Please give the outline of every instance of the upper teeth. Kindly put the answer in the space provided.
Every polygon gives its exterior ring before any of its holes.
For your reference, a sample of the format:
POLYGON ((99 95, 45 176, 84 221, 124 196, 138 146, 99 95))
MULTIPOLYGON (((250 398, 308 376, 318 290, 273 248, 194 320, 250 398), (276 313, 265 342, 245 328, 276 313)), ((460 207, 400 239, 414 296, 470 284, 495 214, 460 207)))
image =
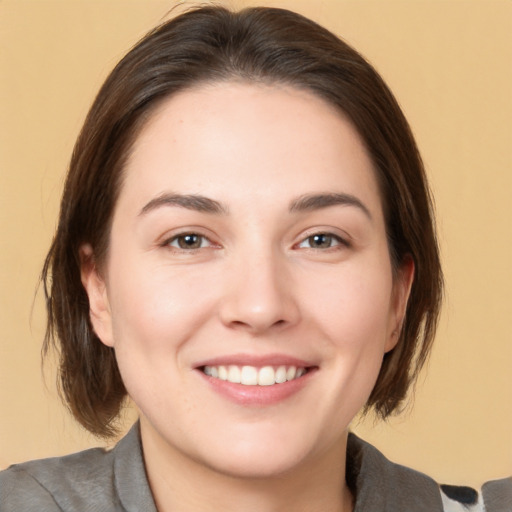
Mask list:
POLYGON ((219 366, 204 366, 203 371, 206 375, 233 383, 239 383, 245 385, 255 385, 266 386, 283 383, 300 377, 306 373, 305 368, 293 366, 279 366, 275 368, 271 366, 267 366, 259 368, 252 366, 239 366, 233 365, 225 366, 221 365, 219 366))

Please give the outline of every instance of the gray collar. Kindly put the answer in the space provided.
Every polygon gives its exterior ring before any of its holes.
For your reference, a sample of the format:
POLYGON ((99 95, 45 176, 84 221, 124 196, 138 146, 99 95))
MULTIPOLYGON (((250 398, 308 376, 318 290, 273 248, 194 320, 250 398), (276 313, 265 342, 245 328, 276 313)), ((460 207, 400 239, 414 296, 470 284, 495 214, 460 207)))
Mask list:
MULTIPOLYGON (((410 511, 421 512, 442 512, 443 508, 438 485, 435 481, 423 474, 388 461, 377 449, 350 433, 348 440, 347 463, 347 482, 356 497, 355 512, 367 512, 371 511, 388 512, 410 511)), ((143 460, 139 423, 137 422, 113 450, 114 460, 115 487, 122 506, 128 512, 157 512, 149 486, 143 460)))
POLYGON ((141 438, 140 437, 140 425, 138 421, 132 427, 126 436, 120 440, 113 451, 114 457, 114 469, 115 487, 120 501, 126 512, 157 512, 156 508, 149 485, 143 459, 141 438))
POLYGON ((402 511, 427 512, 443 512, 443 507, 438 484, 428 476, 400 465, 391 462, 387 459, 375 448, 353 434, 349 434, 347 454, 347 482, 356 497, 354 512, 398 512, 402 511))

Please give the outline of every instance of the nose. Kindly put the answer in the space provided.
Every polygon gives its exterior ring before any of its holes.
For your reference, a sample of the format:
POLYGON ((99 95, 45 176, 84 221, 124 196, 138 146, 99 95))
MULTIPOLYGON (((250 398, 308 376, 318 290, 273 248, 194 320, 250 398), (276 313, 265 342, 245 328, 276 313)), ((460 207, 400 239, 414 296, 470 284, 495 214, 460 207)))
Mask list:
POLYGON ((270 330, 281 330, 297 323, 301 317, 291 277, 291 273, 283 255, 279 256, 268 251, 240 258, 230 269, 229 280, 220 308, 221 321, 228 327, 246 331, 254 335, 266 333, 270 330))

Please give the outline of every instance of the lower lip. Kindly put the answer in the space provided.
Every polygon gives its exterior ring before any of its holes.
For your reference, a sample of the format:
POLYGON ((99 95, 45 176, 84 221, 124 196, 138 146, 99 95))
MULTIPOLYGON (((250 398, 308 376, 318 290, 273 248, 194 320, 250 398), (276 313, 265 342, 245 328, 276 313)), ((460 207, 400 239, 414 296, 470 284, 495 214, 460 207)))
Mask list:
POLYGON ((201 375, 207 382, 213 390, 234 403, 245 406, 267 406, 279 403, 289 398, 297 393, 308 383, 315 371, 312 369, 299 378, 283 383, 266 386, 246 385, 234 383, 209 376, 198 370, 201 375))

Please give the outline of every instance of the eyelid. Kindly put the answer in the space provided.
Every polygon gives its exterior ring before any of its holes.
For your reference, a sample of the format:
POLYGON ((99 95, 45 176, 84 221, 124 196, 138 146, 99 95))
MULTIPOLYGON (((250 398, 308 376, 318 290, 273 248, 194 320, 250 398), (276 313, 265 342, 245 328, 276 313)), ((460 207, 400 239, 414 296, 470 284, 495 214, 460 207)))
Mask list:
POLYGON ((350 240, 350 236, 347 234, 343 234, 339 233, 339 231, 332 228, 328 228, 322 229, 321 227, 311 229, 301 234, 299 241, 294 244, 294 248, 301 249, 300 245, 316 235, 323 235, 334 238, 339 244, 326 248, 303 247, 306 249, 317 251, 326 251, 334 249, 338 247, 351 247, 352 244, 350 240))
POLYGON ((196 251, 213 248, 220 248, 221 246, 213 240, 214 236, 205 234, 203 229, 192 227, 186 227, 188 228, 183 228, 162 237, 158 244, 160 247, 167 248, 175 252, 192 253, 196 251), (183 248, 170 245, 178 239, 188 235, 195 235, 207 241, 208 245, 204 247, 190 248, 183 248))
POLYGON ((181 250, 189 251, 193 250, 200 249, 211 246, 211 241, 206 237, 200 234, 194 233, 186 233, 181 235, 177 235, 170 239, 167 243, 168 246, 181 250), (188 237, 193 237, 200 239, 199 247, 182 247, 174 245, 173 244, 180 241, 180 239, 188 237), (206 241, 206 246, 205 244, 206 241))

